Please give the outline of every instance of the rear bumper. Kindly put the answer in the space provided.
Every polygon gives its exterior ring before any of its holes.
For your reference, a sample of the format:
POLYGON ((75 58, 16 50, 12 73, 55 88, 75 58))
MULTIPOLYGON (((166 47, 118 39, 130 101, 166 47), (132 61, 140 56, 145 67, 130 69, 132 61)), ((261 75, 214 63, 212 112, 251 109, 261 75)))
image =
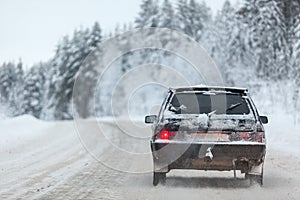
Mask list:
POLYGON ((240 170, 242 173, 250 171, 253 166, 258 166, 263 163, 266 151, 266 145, 263 143, 245 143, 241 142, 239 143, 231 142, 223 143, 219 142, 203 143, 196 143, 188 144, 190 143, 163 142, 151 141, 151 146, 154 164, 154 171, 161 172, 167 172, 172 169, 188 169, 211 170, 240 170))

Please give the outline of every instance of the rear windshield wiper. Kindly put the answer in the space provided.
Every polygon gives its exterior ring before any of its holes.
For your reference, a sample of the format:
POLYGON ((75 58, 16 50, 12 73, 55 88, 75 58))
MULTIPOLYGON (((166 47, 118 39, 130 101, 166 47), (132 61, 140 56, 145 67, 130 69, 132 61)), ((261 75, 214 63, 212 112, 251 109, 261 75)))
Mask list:
POLYGON ((240 102, 232 105, 228 108, 225 110, 227 111, 231 110, 243 104, 240 102))

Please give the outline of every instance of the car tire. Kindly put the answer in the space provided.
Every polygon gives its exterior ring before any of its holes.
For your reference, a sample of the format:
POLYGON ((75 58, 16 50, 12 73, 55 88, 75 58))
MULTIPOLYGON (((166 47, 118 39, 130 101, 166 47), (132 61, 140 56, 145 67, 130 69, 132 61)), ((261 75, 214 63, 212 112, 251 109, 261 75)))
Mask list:
POLYGON ((154 172, 153 175, 153 185, 156 186, 160 183, 160 184, 165 185, 166 183, 166 173, 162 173, 154 172))
POLYGON ((246 173, 245 176, 246 179, 250 180, 250 185, 259 184, 261 186, 263 186, 263 173, 260 175, 254 175, 246 173))

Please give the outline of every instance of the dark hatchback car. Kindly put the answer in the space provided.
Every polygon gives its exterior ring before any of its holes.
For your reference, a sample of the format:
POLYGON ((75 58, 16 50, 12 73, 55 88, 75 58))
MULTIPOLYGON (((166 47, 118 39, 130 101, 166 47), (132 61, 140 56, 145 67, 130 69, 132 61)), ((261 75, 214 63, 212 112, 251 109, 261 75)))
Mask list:
POLYGON ((173 169, 187 169, 228 171, 233 170, 236 177, 236 170, 240 170, 251 183, 256 183, 263 184, 263 167, 266 150, 266 146, 265 133, 263 124, 268 122, 267 117, 259 115, 257 110, 247 90, 242 88, 221 87, 195 86, 170 89, 162 105, 158 116, 155 115, 145 116, 145 123, 153 123, 153 135, 150 141, 154 164, 153 185, 162 184, 166 184, 166 173, 173 169))

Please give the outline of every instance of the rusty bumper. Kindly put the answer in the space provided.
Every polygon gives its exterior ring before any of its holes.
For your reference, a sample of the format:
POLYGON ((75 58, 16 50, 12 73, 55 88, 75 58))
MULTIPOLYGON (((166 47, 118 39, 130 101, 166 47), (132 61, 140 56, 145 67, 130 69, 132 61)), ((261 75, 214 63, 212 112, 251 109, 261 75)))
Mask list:
POLYGON ((231 142, 223 143, 199 143, 193 144, 185 143, 151 142, 151 146, 154 164, 154 171, 161 172, 167 172, 173 169, 187 169, 210 170, 218 170, 222 171, 227 170, 239 170, 243 173, 250 171, 253 166, 257 166, 263 163, 267 146, 263 143, 229 143, 231 142))

